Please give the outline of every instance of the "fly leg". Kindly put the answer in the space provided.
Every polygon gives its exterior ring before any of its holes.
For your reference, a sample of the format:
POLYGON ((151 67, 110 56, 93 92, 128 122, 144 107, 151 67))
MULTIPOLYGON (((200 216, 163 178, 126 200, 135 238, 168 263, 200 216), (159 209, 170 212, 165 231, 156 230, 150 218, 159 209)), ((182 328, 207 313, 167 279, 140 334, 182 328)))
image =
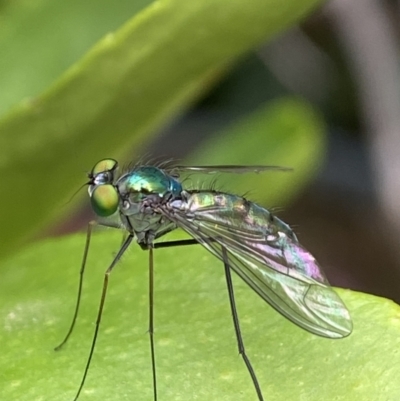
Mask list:
POLYGON ((134 237, 134 233, 130 233, 114 259, 106 271, 104 276, 103 287, 97 316, 94 334, 93 335, 92 343, 87 361, 82 379, 74 400, 77 401, 85 382, 95 347, 99 329, 108 286, 109 275, 110 275, 113 269, 131 243, 134 237))
MULTIPOLYGON (((99 328, 107 290, 108 284, 108 277, 115 266, 131 243, 134 237, 133 233, 130 233, 123 243, 119 251, 106 271, 104 276, 103 287, 98 313, 95 330, 90 351, 82 379, 78 390, 73 401, 77 401, 85 382, 93 354, 96 342, 99 328)), ((100 225, 115 228, 120 228, 120 225, 104 224, 93 221, 88 224, 86 240, 83 256, 80 272, 80 277, 79 281, 76 305, 72 321, 69 329, 64 339, 55 349, 57 351, 61 349, 68 340, 72 333, 76 322, 79 310, 81 298, 83 280, 91 238, 93 227, 100 225)))
POLYGON ((154 401, 157 401, 157 386, 156 363, 155 351, 154 336, 154 266, 153 249, 197 244, 199 243, 193 239, 188 239, 186 240, 182 240, 162 242, 156 243, 151 245, 147 247, 143 247, 144 250, 148 249, 149 253, 149 327, 148 331, 150 339, 150 348, 152 368, 153 386, 153 397, 154 401))
POLYGON ((55 351, 59 351, 68 340, 73 331, 75 325, 79 310, 82 291, 83 278, 85 270, 88 252, 90 245, 91 235, 93 227, 98 223, 95 221, 90 221, 87 228, 87 233, 84 251, 80 272, 80 276, 79 281, 77 297, 73 318, 68 331, 64 339, 59 345, 54 348, 55 351))
POLYGON ((152 368, 153 388, 153 395, 154 401, 157 401, 157 387, 156 366, 155 357, 154 334, 154 268, 153 249, 151 246, 149 249, 149 329, 148 329, 150 340, 150 347, 152 368))
POLYGON ((153 246, 154 249, 165 248, 177 246, 181 246, 199 244, 199 243, 197 240, 193 239, 185 239, 183 240, 179 240, 162 242, 154 243, 153 246))
MULTIPOLYGON (((239 322, 239 318, 237 312, 230 267, 228 263, 228 257, 226 249, 222 246, 222 253, 228 292, 234 327, 237 340, 238 348, 239 353, 242 357, 250 375, 259 400, 260 401, 264 401, 261 389, 257 377, 250 361, 246 353, 239 322)), ((198 244, 199 242, 194 239, 188 239, 186 240, 181 240, 165 242, 155 243, 153 248, 164 248, 176 246, 180 246, 198 244)), ((155 377, 155 367, 153 364, 153 377, 155 377)), ((153 327, 153 322, 150 322, 150 327, 153 327)), ((149 316, 153 317, 152 312, 149 316)), ((154 400, 156 401, 156 395, 154 400)))
POLYGON ((229 297, 230 304, 234 327, 236 335, 239 353, 242 357, 250 375, 258 397, 258 401, 264 401, 260 386, 254 370, 250 361, 246 353, 244 343, 242 338, 238 315, 237 312, 234 294, 233 285, 231 274, 231 269, 228 263, 228 257, 226 249, 222 245, 222 253, 226 279, 227 286, 229 297))
POLYGON ((91 236, 93 228, 97 226, 97 225, 101 225, 114 228, 121 228, 117 225, 105 224, 99 223, 95 221, 91 221, 88 225, 85 246, 81 265, 79 282, 78 289, 77 297, 74 314, 68 331, 64 339, 59 345, 54 348, 55 351, 58 351, 65 345, 73 331, 78 316, 80 305, 82 290, 83 280, 89 248, 90 246, 91 236))

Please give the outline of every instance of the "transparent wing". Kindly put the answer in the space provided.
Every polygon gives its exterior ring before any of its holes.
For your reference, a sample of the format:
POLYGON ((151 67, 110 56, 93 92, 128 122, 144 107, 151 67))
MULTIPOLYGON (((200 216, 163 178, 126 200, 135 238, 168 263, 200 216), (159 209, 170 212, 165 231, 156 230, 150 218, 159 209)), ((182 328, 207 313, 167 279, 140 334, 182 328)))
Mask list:
POLYGON ((223 261, 222 246, 226 249, 230 266, 247 284, 280 313, 299 326, 315 334, 330 338, 342 338, 350 334, 352 330, 352 324, 349 312, 339 297, 329 285, 314 257, 300 245, 293 234, 292 238, 282 231, 278 231, 276 236, 266 235, 257 228, 253 230, 248 226, 244 228, 233 222, 240 222, 243 217, 241 211, 229 210, 230 222, 224 222, 217 208, 204 207, 204 212, 198 207, 195 214, 188 217, 185 210, 176 210, 168 216, 213 254, 223 261))
POLYGON ((250 166, 236 165, 211 165, 209 166, 176 166, 172 168, 172 171, 181 172, 190 172, 207 174, 222 173, 233 173, 237 174, 246 173, 259 173, 265 171, 290 171, 293 169, 279 166, 272 166, 254 165, 250 166))

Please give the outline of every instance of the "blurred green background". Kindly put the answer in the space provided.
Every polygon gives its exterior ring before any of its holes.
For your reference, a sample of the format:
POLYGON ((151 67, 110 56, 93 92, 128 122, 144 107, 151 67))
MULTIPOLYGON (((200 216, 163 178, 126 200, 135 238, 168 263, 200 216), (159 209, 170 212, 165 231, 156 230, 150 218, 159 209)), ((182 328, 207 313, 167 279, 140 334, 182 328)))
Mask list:
MULTIPOLYGON (((71 196, 84 181, 84 175, 100 158, 113 157, 125 162, 147 155, 164 159, 173 157, 194 163, 233 163, 285 164, 295 168, 295 174, 270 178, 279 188, 279 192, 269 183, 270 204, 281 205, 309 179, 322 157, 324 139, 321 119, 310 105, 278 87, 268 95, 270 104, 262 91, 257 95, 245 88, 234 96, 224 91, 230 100, 222 103, 217 114, 210 109, 197 125, 201 136, 189 131, 185 124, 191 113, 197 114, 212 101, 205 100, 242 64, 253 57, 254 52, 265 40, 299 19, 316 4, 315 0, 294 3, 290 11, 275 1, 256 1, 248 6, 239 3, 206 1, 189 3, 181 1, 150 2, 146 10, 129 19, 143 4, 119 3, 120 9, 108 3, 68 4, 57 6, 52 2, 6 4, 2 37, 2 108, 4 115, 0 123, 0 145, 3 150, 1 167, 4 187, 12 189, 12 194, 4 199, 3 209, 10 211, 1 215, 3 253, 10 253, 19 244, 59 221, 71 221, 78 198, 66 205, 71 196), (166 126, 177 125, 176 136, 166 137, 166 126), (266 6, 273 8, 277 3, 275 13, 259 12, 266 6)), ((250 76, 254 85, 255 74, 260 74, 258 85, 264 85, 267 94, 269 78, 261 62, 250 76)), ((246 191, 263 186, 263 178, 232 189, 238 191, 246 191)), ((81 227, 88 219, 79 219, 81 227)))
POLYGON ((93 217, 84 189, 71 198, 86 179, 86 174, 99 159, 112 156, 124 164, 140 159, 175 159, 181 164, 267 164, 293 167, 293 172, 218 177, 217 186, 234 193, 247 193, 248 198, 276 211, 279 217, 291 225, 303 244, 318 258, 332 284, 382 296, 399 301, 400 266, 397 239, 400 233, 398 166, 400 99, 398 88, 398 32, 393 21, 398 5, 390 1, 378 3, 332 1, 323 7, 318 0, 286 1, 271 0, 231 1, 82 1, 16 0, 0 2, 0 184, 3 191, 0 219, 1 258, 13 258, 29 243, 82 230, 93 217))
MULTIPOLYGON (((220 186, 235 193, 250 192, 250 197, 265 206, 279 209, 279 216, 294 226, 303 243, 317 255, 332 283, 400 300, 397 283, 400 278, 396 237, 399 231, 395 177, 397 136, 390 134, 396 129, 398 97, 390 72, 396 71, 396 32, 381 20, 391 12, 392 3, 388 2, 379 7, 380 20, 372 19, 380 35, 367 35, 357 17, 357 5, 343 11, 340 3, 332 2, 305 18, 318 1, 292 2, 290 11, 278 1, 254 1, 247 8, 238 2, 230 4, 208 1, 198 3, 127 1, 68 2, 22 1, 1 2, 0 51, 0 106, 1 186, 7 189, 0 216, 2 255, 12 254, 22 244, 39 236, 58 234, 82 229, 92 216, 83 190, 69 202, 72 195, 85 180, 85 173, 102 157, 114 157, 125 163, 139 158, 176 159, 181 163, 218 164, 276 164, 294 168, 291 174, 277 173, 235 178, 220 177, 220 186), (300 20, 302 25, 293 27, 300 20)), ((369 9, 360 6, 367 19, 369 9)))

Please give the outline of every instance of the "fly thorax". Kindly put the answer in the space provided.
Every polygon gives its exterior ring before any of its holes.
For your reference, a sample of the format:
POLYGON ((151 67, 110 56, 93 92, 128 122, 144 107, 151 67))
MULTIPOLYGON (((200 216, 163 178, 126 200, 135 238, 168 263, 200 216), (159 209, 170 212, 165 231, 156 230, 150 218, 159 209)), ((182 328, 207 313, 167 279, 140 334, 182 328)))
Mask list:
POLYGON ((159 213, 158 207, 166 202, 179 196, 182 190, 181 184, 175 179, 167 174, 162 170, 158 168, 149 166, 141 166, 122 176, 117 182, 118 191, 120 195, 120 210, 125 215, 133 215, 137 214, 150 215, 159 213))

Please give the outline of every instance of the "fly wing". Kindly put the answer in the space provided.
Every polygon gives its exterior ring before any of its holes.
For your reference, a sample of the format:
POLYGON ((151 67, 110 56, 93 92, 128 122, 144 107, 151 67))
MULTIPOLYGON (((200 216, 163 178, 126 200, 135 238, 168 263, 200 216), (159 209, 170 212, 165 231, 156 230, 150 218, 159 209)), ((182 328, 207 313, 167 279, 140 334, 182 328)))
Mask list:
POLYGON ((274 216, 275 224, 265 219, 264 226, 244 222, 244 217, 258 212, 265 216, 271 216, 268 211, 239 197, 224 195, 248 204, 253 210, 248 209, 245 215, 242 208, 222 207, 208 204, 203 206, 199 203, 188 202, 167 213, 168 217, 193 237, 209 251, 223 261, 222 246, 227 252, 229 265, 247 284, 280 313, 299 326, 315 334, 330 338, 343 338, 352 332, 352 324, 349 312, 339 297, 330 286, 314 257, 300 245, 288 226, 274 216))
POLYGON ((253 166, 233 165, 210 165, 208 166, 177 166, 173 167, 172 171, 183 172, 201 173, 205 174, 224 173, 232 173, 236 174, 253 172, 254 173, 259 173, 265 171, 290 171, 293 169, 279 166, 251 165, 253 166))

